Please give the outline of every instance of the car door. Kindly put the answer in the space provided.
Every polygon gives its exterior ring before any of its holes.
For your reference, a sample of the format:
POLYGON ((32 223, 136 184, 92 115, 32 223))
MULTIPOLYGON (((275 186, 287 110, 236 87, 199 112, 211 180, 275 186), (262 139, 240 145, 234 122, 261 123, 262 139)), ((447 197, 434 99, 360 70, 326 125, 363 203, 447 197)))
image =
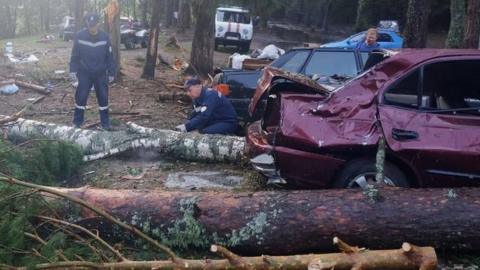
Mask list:
POLYGON ((480 76, 480 61, 447 61, 437 60, 419 67, 402 77, 384 90, 379 107, 379 117, 388 146, 393 156, 402 160, 412 169, 413 175, 417 177, 420 185, 433 186, 469 186, 480 185, 480 83, 476 82, 480 76), (464 100, 463 104, 452 105, 448 108, 442 106, 441 95, 448 93, 455 98, 449 100, 464 100), (452 87, 458 87, 455 91, 452 87))

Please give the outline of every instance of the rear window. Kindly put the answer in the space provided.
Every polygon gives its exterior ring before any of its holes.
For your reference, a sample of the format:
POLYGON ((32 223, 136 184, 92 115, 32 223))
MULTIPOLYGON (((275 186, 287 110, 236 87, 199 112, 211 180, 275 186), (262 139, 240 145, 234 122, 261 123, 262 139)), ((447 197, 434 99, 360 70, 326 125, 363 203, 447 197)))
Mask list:
POLYGON ((247 13, 239 12, 223 11, 219 10, 218 12, 217 10, 217 21, 238 23, 249 24, 250 22, 250 17, 247 13))
POLYGON ((312 56, 309 62, 305 68, 305 75, 309 76, 313 76, 315 74, 322 76, 331 76, 336 75, 348 77, 352 77, 356 76, 358 72, 355 54, 351 51, 340 52, 324 51, 316 51, 312 56))

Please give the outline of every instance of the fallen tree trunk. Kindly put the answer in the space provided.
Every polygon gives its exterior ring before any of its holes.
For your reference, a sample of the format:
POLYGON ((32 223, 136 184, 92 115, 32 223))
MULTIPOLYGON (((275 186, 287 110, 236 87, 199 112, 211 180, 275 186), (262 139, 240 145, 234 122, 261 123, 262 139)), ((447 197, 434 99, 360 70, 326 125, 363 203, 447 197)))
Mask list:
MULTIPOLYGON (((350 242, 377 249, 390 248, 401 245, 403 240, 442 249, 453 249, 474 250, 480 248, 480 232, 477 227, 480 222, 480 189, 403 189, 393 188, 381 189, 376 197, 379 201, 372 201, 372 197, 357 190, 278 191, 247 193, 213 192, 165 192, 126 190, 110 190, 85 187, 77 189, 57 189, 66 194, 77 197, 104 209, 117 217, 142 229, 163 243, 176 248, 204 248, 213 243, 218 243, 242 254, 294 254, 331 250, 331 238, 336 235, 350 242)), ((90 212, 84 212, 81 225, 96 229, 113 237, 121 233, 113 227, 106 226, 102 218, 94 215, 90 212)))
POLYGON ((165 153, 173 157, 187 160, 207 162, 238 162, 243 158, 244 138, 239 137, 215 135, 207 135, 192 133, 181 133, 170 130, 154 129, 144 128, 131 123, 131 129, 124 131, 114 131, 114 132, 78 129, 73 127, 54 124, 20 118, 17 120, 4 125, 4 131, 10 139, 26 140, 42 138, 52 139, 71 142, 79 146, 85 154, 84 160, 89 161, 103 158, 131 150, 142 149, 154 149, 162 153, 165 153))

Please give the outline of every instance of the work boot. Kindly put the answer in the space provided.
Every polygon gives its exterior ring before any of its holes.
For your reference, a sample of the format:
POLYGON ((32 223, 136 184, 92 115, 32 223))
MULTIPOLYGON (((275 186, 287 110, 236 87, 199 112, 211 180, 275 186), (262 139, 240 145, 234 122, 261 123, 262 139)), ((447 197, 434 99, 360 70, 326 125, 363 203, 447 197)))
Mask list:
POLYGON ((99 110, 100 116, 101 125, 102 129, 106 130, 110 130, 111 128, 109 117, 109 113, 107 108, 106 110, 99 110))
POLYGON ((76 128, 80 128, 82 125, 84 121, 84 110, 76 108, 75 107, 73 120, 73 124, 76 128))

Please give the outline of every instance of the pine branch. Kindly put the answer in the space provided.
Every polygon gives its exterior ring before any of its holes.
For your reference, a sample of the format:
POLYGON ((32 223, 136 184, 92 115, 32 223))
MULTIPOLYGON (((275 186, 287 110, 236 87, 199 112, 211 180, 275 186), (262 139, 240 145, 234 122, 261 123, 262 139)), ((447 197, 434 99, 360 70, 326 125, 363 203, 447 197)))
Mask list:
POLYGON ((128 261, 120 252, 111 246, 106 242, 98 236, 85 228, 81 226, 74 224, 61 220, 44 216, 36 216, 37 218, 51 222, 71 227, 79 230, 87 234, 96 240, 118 257, 121 261, 128 261))
POLYGON ((68 195, 49 187, 38 185, 32 183, 28 183, 8 176, 0 172, 0 181, 11 184, 18 185, 31 188, 36 189, 42 192, 48 193, 67 199, 80 205, 104 217, 110 221, 127 230, 133 233, 146 241, 156 247, 165 252, 170 258, 174 262, 180 263, 183 260, 177 256, 171 249, 161 244, 157 241, 148 236, 136 228, 119 220, 101 209, 92 205, 81 199, 68 195))

